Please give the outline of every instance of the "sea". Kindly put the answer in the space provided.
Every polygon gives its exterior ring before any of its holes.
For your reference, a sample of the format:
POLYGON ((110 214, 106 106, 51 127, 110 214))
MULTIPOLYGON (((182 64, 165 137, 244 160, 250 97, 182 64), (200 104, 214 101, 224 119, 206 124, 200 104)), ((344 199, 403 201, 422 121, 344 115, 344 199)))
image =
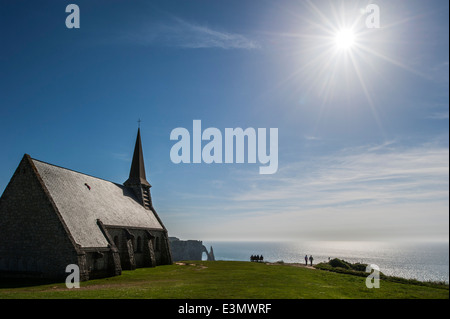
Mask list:
POLYGON ((313 263, 327 262, 331 258, 339 258, 352 263, 376 264, 382 273, 386 275, 426 281, 436 281, 449 283, 449 242, 431 243, 398 243, 376 242, 346 241, 289 242, 246 242, 203 241, 203 245, 209 250, 212 245, 216 260, 243 261, 250 261, 250 255, 263 255, 266 262, 304 263, 304 257, 312 255, 314 259, 313 263))

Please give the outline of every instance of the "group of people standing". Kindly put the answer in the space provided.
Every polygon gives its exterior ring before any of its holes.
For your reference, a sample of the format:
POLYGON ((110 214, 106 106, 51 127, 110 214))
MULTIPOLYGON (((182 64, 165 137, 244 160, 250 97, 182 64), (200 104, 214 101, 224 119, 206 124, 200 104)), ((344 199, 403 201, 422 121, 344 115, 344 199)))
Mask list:
MULTIPOLYGON (((250 261, 253 262, 260 262, 264 261, 264 259, 263 255, 251 255, 250 257, 250 261)), ((308 255, 305 255, 304 259, 305 261, 305 266, 307 266, 309 261, 311 266, 313 265, 313 261, 314 259, 312 255, 311 254, 308 258, 308 255)))
POLYGON ((260 255, 251 255, 250 260, 252 262, 262 262, 264 259, 263 255, 259 256, 260 255))

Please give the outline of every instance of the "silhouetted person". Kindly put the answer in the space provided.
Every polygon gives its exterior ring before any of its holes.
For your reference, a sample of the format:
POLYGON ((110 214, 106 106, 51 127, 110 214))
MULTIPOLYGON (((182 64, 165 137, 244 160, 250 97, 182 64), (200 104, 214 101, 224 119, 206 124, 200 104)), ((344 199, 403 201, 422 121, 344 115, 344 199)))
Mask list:
POLYGON ((308 263, 308 257, 306 254, 304 258, 305 260, 305 265, 309 264, 308 263))
POLYGON ((311 254, 309 258, 311 267, 313 264, 314 257, 313 259, 312 255, 311 254))

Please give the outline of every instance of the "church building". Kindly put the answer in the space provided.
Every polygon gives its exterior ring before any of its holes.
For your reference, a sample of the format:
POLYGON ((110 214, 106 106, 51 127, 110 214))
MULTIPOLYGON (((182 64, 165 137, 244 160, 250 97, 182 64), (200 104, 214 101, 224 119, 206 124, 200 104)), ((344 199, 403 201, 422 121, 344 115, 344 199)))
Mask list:
POLYGON ((151 186, 146 178, 140 132, 139 128, 136 141, 129 177, 122 185, 51 164, 33 158, 25 154, 0 199, 0 277, 44 278, 60 280, 67 277, 66 267, 71 264, 77 264, 80 270, 80 280, 120 275, 122 270, 132 270, 138 267, 151 267, 173 263, 172 259, 167 230, 153 207, 150 191, 151 186))

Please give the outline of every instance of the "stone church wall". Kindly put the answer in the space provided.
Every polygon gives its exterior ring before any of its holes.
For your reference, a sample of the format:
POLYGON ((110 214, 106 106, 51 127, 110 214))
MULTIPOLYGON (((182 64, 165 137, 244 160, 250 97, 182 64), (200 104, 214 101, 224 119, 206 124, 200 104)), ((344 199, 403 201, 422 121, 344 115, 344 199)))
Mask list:
POLYGON ((110 249, 106 248, 107 249, 93 249, 85 252, 85 256, 87 273, 89 274, 89 278, 85 278, 87 279, 102 278, 117 275, 114 263, 114 257, 110 249))
POLYGON ((164 244, 165 240, 164 239, 165 235, 164 232, 144 229, 122 228, 115 226, 108 226, 108 232, 119 252, 121 265, 123 270, 130 270, 143 267, 153 267, 158 265, 167 264, 167 262, 163 257, 167 255, 167 254, 164 244))
POLYGON ((47 277, 62 278, 66 276, 65 269, 68 264, 78 264, 79 253, 70 239, 62 223, 55 212, 55 208, 44 189, 32 163, 28 158, 24 157, 18 167, 0 200, 0 277, 47 277))

